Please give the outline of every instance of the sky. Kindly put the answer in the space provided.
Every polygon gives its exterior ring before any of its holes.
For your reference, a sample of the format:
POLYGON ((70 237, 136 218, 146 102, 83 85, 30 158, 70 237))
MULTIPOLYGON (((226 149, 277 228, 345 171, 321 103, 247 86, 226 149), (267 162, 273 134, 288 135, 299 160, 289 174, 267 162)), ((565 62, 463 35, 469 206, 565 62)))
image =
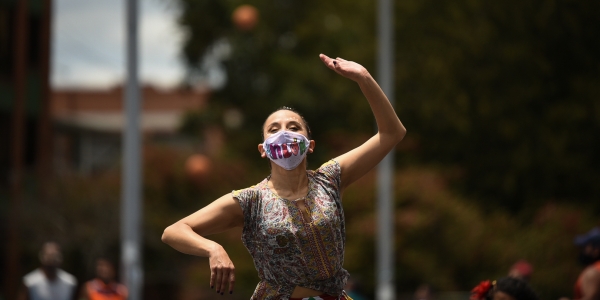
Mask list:
MULTIPOLYGON (((52 88, 106 89, 121 84, 125 75, 125 32, 125 0, 54 0, 53 5, 51 81, 52 88)), ((138 0, 140 6, 139 23, 139 71, 141 82, 161 88, 172 88, 182 81, 184 68, 179 52, 184 34, 176 25, 177 9, 173 0, 138 0)))

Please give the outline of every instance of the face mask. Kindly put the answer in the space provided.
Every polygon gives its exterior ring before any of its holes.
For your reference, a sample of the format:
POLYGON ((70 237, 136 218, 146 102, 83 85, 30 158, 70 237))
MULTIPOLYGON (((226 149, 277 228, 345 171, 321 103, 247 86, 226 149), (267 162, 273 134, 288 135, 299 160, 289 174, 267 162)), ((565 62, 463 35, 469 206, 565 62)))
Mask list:
POLYGON ((265 151, 268 158, 278 165, 287 170, 295 169, 302 161, 306 155, 308 148, 310 142, 304 135, 288 131, 281 131, 266 139, 263 143, 263 148, 265 151))

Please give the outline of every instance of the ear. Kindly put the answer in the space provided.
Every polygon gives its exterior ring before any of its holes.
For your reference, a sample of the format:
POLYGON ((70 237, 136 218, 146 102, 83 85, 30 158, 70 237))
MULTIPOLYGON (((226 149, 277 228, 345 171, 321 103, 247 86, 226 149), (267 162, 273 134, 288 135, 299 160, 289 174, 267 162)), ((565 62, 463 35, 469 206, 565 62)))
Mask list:
POLYGON ((263 146, 262 142, 261 144, 258 144, 258 150, 262 158, 267 158, 266 153, 266 152, 263 147, 263 146))
POLYGON ((308 152, 309 154, 314 152, 314 149, 316 145, 316 142, 314 140, 310 140, 309 145, 308 152))

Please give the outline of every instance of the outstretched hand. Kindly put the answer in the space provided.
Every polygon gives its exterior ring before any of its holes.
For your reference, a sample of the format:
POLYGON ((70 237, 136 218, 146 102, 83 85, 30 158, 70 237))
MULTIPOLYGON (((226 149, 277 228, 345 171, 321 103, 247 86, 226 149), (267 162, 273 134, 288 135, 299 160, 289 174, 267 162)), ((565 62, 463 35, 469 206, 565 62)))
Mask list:
POLYGON ((361 65, 357 63, 352 61, 348 61, 339 57, 333 59, 324 54, 320 54, 319 57, 327 67, 333 70, 337 73, 356 82, 370 76, 369 72, 361 65))

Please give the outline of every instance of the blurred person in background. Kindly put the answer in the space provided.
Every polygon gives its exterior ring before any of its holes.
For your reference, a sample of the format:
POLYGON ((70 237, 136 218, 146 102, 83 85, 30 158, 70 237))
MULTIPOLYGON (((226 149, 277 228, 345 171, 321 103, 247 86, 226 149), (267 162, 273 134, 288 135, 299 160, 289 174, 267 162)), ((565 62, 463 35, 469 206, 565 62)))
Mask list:
POLYGON ((579 261, 585 268, 581 273, 575 284, 574 295, 574 300, 600 300, 600 227, 596 227, 584 234, 580 235, 575 238, 574 243, 580 248, 579 257, 579 261))
POLYGON ((116 281, 116 274, 115 267, 112 261, 105 257, 97 258, 95 269, 96 277, 89 281, 87 281, 81 289, 79 300, 123 300, 127 299, 127 290, 125 286, 116 281))
POLYGON ((74 299, 77 282, 76 278, 70 274, 59 268, 62 263, 62 255, 60 246, 55 242, 47 242, 43 244, 39 256, 41 266, 37 269, 29 273, 23 277, 23 287, 18 299, 25 300, 70 300, 74 299))
POLYGON ((426 284, 422 284, 417 287, 417 288, 414 293, 414 295, 413 299, 416 300, 432 300, 433 298, 433 291, 430 285, 426 284))
POLYGON ((511 266, 511 267, 507 276, 516 278, 529 282, 531 278, 531 275, 533 271, 533 267, 528 261, 524 260, 520 260, 511 266))
POLYGON ((378 164, 403 138, 406 131, 383 91, 365 68, 357 63, 339 58, 333 59, 321 53, 320 58, 326 66, 340 75, 357 83, 369 103, 378 126, 378 132, 363 144, 352 150, 327 162, 315 171, 307 170, 306 154, 315 151, 315 141, 310 139, 310 129, 305 119, 292 109, 285 107, 277 110, 267 117, 262 128, 263 140, 257 147, 261 157, 270 159, 271 174, 258 184, 251 187, 226 194, 205 207, 165 229, 161 240, 183 253, 209 258, 210 272, 210 286, 222 295, 228 284, 229 293, 233 293, 235 278, 233 263, 222 246, 204 237, 238 227, 243 227, 242 241, 252 256, 260 279, 251 300, 308 299, 351 299, 343 290, 350 273, 342 268, 345 248, 345 224, 342 203, 342 192, 350 185, 378 164))
POLYGON ((530 287, 528 283, 520 279, 512 277, 505 277, 495 281, 483 281, 471 291, 470 300, 539 300, 538 296, 534 290, 530 287))

